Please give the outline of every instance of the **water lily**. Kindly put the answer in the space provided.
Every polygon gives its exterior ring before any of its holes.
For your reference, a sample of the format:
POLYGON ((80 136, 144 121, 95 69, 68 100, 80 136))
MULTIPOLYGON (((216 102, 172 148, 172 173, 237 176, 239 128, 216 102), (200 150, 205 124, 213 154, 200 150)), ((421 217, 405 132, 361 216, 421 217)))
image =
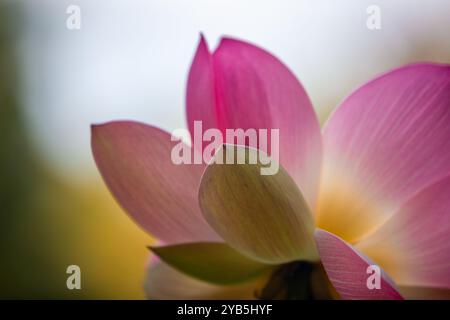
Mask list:
MULTIPOLYGON (((279 129, 279 171, 274 175, 260 175, 259 164, 222 165, 218 164, 176 165, 169 159, 174 143, 170 134, 155 127, 130 121, 119 121, 92 126, 92 149, 98 168, 109 189, 126 212, 143 228, 161 242, 151 249, 156 256, 150 263, 145 288, 149 298, 235 298, 309 298, 388 299, 449 297, 450 281, 450 66, 431 63, 421 63, 404 66, 379 76, 358 88, 339 105, 321 130, 310 100, 293 73, 273 55, 247 42, 224 38, 214 52, 210 52, 202 37, 188 76, 186 103, 188 126, 192 133, 194 121, 202 121, 204 128, 279 129), (368 288, 368 266, 380 266, 379 288, 368 288)), ((244 148, 248 156, 259 146, 225 146, 221 147, 216 156, 229 152, 233 148, 244 148)))

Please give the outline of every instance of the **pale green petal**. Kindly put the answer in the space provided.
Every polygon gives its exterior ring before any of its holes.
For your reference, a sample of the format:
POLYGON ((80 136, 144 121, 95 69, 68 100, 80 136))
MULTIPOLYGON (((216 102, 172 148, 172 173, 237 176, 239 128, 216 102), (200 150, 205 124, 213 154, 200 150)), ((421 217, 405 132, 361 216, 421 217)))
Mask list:
POLYGON ((203 242, 199 243, 189 243, 177 245, 154 247, 150 249, 165 262, 174 268, 188 275, 207 282, 219 284, 230 284, 239 283, 253 278, 260 275, 264 272, 267 272, 271 267, 246 257, 224 243, 210 243, 203 242))
POLYGON ((258 160, 258 164, 248 164, 250 159, 254 159, 258 152, 256 149, 226 145, 216 155, 217 159, 226 159, 231 152, 243 152, 246 164, 221 164, 211 163, 205 171, 202 180, 199 192, 199 200, 203 215, 207 221, 213 228, 230 246, 256 260, 267 263, 276 264, 297 260, 317 260, 318 258, 313 238, 314 223, 312 215, 302 194, 293 180, 281 166, 275 175, 261 175, 261 168, 266 167, 258 160))

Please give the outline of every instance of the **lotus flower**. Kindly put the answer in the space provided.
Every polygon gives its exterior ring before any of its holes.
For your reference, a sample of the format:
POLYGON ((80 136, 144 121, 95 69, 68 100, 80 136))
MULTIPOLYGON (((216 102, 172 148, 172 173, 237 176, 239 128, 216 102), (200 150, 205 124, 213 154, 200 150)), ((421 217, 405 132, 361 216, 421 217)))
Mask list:
MULTIPOLYGON (((170 134, 153 126, 129 121, 120 121, 92 126, 92 149, 97 166, 106 184, 123 209, 143 228, 161 242, 150 249, 158 256, 150 262, 145 288, 149 298, 215 299, 284 298, 396 299, 411 298, 448 298, 450 285, 450 66, 428 63, 407 65, 381 75, 358 88, 342 102, 321 129, 307 94, 292 72, 273 55, 249 43, 228 38, 223 39, 212 54, 202 36, 189 73, 186 100, 188 126, 192 134, 194 121, 202 121, 204 128, 279 129, 279 170, 277 174, 265 176, 259 173, 259 164, 223 165, 217 164, 175 165, 170 157, 174 143, 170 134), (380 267, 379 287, 369 289, 370 266, 380 267)), ((244 148, 248 157, 258 146, 239 146, 225 145, 215 156, 229 152, 231 148, 244 148)))

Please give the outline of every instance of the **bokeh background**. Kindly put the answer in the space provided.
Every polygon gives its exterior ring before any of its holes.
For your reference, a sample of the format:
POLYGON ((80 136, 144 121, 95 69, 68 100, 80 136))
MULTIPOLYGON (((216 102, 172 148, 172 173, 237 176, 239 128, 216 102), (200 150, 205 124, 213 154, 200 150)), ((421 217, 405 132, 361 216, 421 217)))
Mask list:
POLYGON ((213 48, 222 35, 229 35, 257 43, 282 59, 300 79, 310 95, 322 123, 339 102, 355 87, 374 76, 397 66, 416 61, 430 61, 450 63, 450 0, 350 0, 344 1, 322 0, 307 1, 157 0, 0 0, 0 298, 143 299, 142 283, 148 254, 146 246, 154 240, 128 219, 105 188, 95 167, 90 151, 90 124, 117 119, 133 119, 153 124, 170 131, 185 127, 184 100, 186 76, 201 31, 213 48), (82 272, 82 290, 66 289, 66 267, 72 264, 80 265, 82 272), (381 8, 381 30, 370 30, 366 27, 367 7, 374 4, 381 8), (69 30, 66 26, 68 5, 78 5, 81 10, 81 30, 69 30))

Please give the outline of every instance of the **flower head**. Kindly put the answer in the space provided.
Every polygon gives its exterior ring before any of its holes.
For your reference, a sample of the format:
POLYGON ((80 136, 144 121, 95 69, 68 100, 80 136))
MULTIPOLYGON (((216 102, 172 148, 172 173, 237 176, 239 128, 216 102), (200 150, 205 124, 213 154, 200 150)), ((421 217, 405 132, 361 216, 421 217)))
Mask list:
MULTIPOLYGON (((204 131, 212 127, 224 133, 229 128, 279 130, 279 171, 273 175, 260 175, 262 163, 248 164, 174 164, 171 160, 171 151, 175 143, 169 134, 152 126, 129 121, 118 121, 92 127, 92 149, 98 167, 109 189, 127 213, 141 226, 164 244, 151 249, 160 258, 151 262, 146 287, 150 298, 314 298, 339 296, 344 299, 401 299, 415 293, 411 288, 421 287, 427 293, 450 287, 450 66, 427 63, 409 65, 396 69, 374 79, 354 91, 339 105, 321 130, 308 95, 291 71, 271 54, 249 43, 226 38, 212 54, 202 36, 189 73, 186 100, 188 128, 194 134, 194 121, 202 121, 204 131), (381 271, 374 287, 369 286, 370 270, 381 271)), ((226 145, 216 150, 215 157, 222 157, 235 150, 243 150, 248 158, 256 152, 271 154, 271 140, 262 151, 260 144, 226 145)), ((193 146, 192 153, 201 153, 207 144, 193 146)))

